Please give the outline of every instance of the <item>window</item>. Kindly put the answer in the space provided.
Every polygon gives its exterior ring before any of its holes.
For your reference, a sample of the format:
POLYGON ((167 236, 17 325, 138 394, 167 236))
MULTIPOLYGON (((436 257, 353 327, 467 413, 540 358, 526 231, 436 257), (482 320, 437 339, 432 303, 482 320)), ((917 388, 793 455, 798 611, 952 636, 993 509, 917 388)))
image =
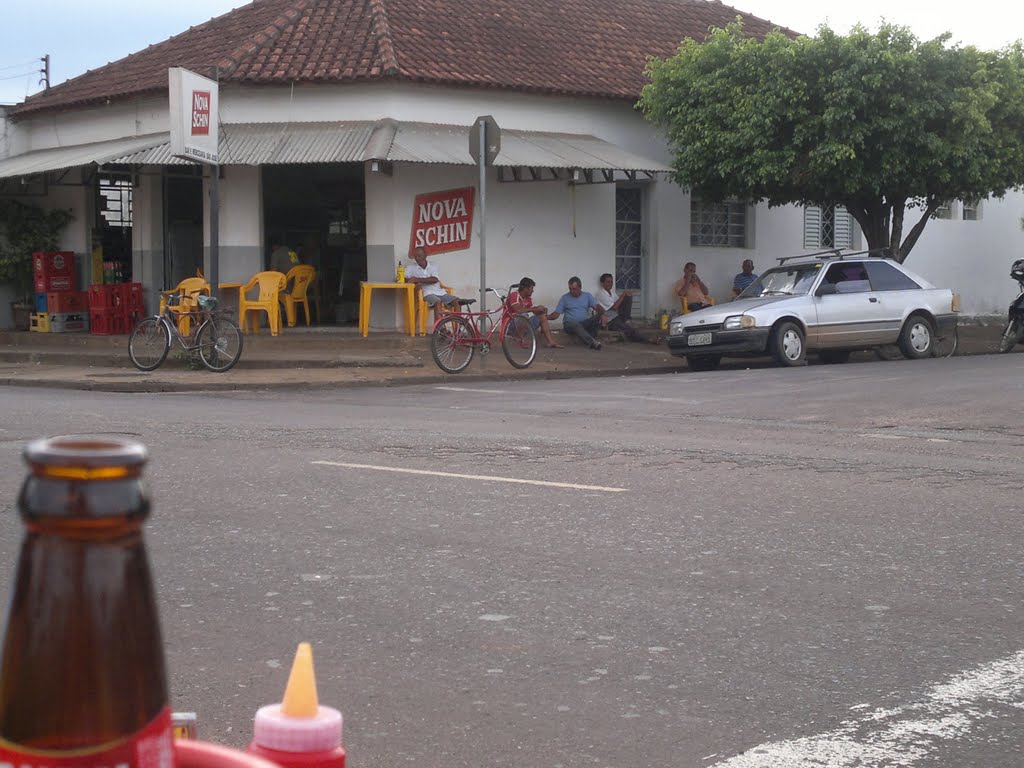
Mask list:
POLYGON ((642 189, 634 187, 616 187, 616 239, 615 262, 615 286, 618 291, 627 290, 639 291, 642 287, 642 204, 643 198, 642 189))
POLYGON ((747 204, 733 201, 717 203, 705 202, 694 193, 691 197, 691 246, 712 247, 747 248, 747 204))
POLYGON ((840 205, 833 204, 825 207, 813 206, 807 206, 804 210, 804 247, 808 249, 833 248, 839 249, 853 247, 853 218, 844 207, 840 205))
POLYGON ((130 179, 114 177, 100 177, 98 184, 98 192, 99 198, 98 215, 108 227, 128 228, 132 227, 132 184, 130 179))
POLYGON ((871 290, 871 285, 868 279, 868 275, 862 263, 855 262, 851 263, 839 262, 830 265, 826 274, 825 283, 835 285, 838 294, 867 292, 871 290))
POLYGON ((981 219, 980 212, 981 206, 980 201, 977 200, 973 201, 964 201, 962 205, 962 219, 965 220, 975 221, 981 219))
POLYGON ((880 291, 913 290, 922 288, 916 282, 891 264, 884 262, 869 262, 865 262, 873 290, 880 291))
POLYGON ((942 219, 947 220, 952 219, 952 201, 947 201, 938 207, 934 212, 933 217, 937 219, 942 219))

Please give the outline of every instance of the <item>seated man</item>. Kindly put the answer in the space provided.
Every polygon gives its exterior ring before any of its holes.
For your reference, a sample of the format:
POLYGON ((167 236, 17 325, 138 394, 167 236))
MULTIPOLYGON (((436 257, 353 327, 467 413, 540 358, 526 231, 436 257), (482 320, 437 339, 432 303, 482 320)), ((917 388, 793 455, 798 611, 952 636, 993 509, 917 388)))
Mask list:
POLYGON ((442 308, 452 312, 452 306, 457 306, 460 299, 457 295, 447 293, 440 284, 438 269, 435 265, 428 263, 426 251, 423 247, 416 247, 413 252, 414 264, 410 264, 405 270, 405 281, 419 285, 425 302, 428 306, 433 308, 436 321, 440 316, 442 308))
POLYGON ((687 262, 684 266, 684 276, 675 285, 675 292, 678 296, 686 298, 689 311, 696 311, 711 305, 707 287, 696 273, 696 267, 694 262, 687 262))
POLYGON ((600 276, 600 287, 595 294, 595 301, 605 310, 601 318, 602 325, 610 330, 619 331, 631 342, 659 344, 661 340, 657 338, 648 338, 641 333, 631 325, 632 294, 628 290, 619 295, 613 288, 613 277, 609 272, 600 276))
POLYGON ((569 292, 562 296, 554 311, 546 316, 550 320, 554 320, 564 313, 563 326, 566 332, 576 336, 593 350, 600 350, 603 345, 594 337, 598 333, 604 309, 598 304, 590 293, 582 291, 582 285, 579 277, 573 276, 568 282, 569 292), (590 315, 592 309, 596 314, 590 315))
POLYGON ((533 305, 532 298, 535 288, 535 281, 528 277, 524 277, 520 280, 518 289, 511 292, 506 300, 511 312, 527 317, 535 332, 538 328, 545 340, 546 346, 550 348, 563 348, 553 340, 547 315, 547 308, 542 305, 533 305))
POLYGON ((754 265, 752 260, 747 259, 742 262, 741 269, 742 271, 734 277, 732 292, 734 297, 737 296, 759 277, 753 272, 754 265))

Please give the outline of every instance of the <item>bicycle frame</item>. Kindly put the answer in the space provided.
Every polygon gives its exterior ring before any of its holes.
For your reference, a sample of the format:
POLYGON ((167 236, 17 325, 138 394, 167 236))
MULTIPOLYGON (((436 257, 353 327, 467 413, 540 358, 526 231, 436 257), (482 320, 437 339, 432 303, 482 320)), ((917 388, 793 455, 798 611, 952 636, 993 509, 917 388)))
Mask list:
POLYGON ((500 307, 490 311, 468 312, 442 312, 432 326, 431 334, 445 318, 452 315, 464 318, 468 323, 474 335, 462 338, 461 343, 476 345, 489 344, 495 332, 499 333, 498 340, 502 339, 509 321, 517 315, 508 309, 507 298, 494 289, 488 288, 487 292, 494 293, 501 301, 500 307), (486 317, 491 327, 486 334, 481 332, 481 320, 486 317), (491 322, 492 316, 496 314, 500 315, 496 322, 491 322))

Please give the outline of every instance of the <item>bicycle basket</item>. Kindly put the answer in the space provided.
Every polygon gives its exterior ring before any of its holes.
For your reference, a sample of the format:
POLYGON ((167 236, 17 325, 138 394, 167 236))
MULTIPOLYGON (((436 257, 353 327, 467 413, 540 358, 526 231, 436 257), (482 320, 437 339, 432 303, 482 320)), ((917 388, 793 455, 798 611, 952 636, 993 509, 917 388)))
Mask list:
POLYGON ((197 302, 199 307, 204 310, 212 310, 216 308, 218 303, 218 299, 214 297, 199 294, 197 297, 197 302))

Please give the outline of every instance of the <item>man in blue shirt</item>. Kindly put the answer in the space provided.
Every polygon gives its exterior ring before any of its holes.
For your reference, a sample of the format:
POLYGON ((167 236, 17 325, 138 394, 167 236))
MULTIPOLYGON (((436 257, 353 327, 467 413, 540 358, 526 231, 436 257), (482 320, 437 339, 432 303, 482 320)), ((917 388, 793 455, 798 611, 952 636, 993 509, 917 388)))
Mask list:
POLYGON ((600 350, 602 346, 596 338, 600 325, 600 318, 604 311, 591 294, 583 291, 580 277, 574 276, 568 282, 569 292, 561 297, 554 311, 547 316, 549 320, 554 320, 563 315, 563 327, 566 332, 576 336, 592 349, 600 350), (596 314, 590 315, 592 309, 596 314))
POLYGON ((733 297, 737 296, 759 277, 753 272, 754 266, 752 260, 747 259, 742 262, 742 271, 735 276, 733 284, 733 297))

